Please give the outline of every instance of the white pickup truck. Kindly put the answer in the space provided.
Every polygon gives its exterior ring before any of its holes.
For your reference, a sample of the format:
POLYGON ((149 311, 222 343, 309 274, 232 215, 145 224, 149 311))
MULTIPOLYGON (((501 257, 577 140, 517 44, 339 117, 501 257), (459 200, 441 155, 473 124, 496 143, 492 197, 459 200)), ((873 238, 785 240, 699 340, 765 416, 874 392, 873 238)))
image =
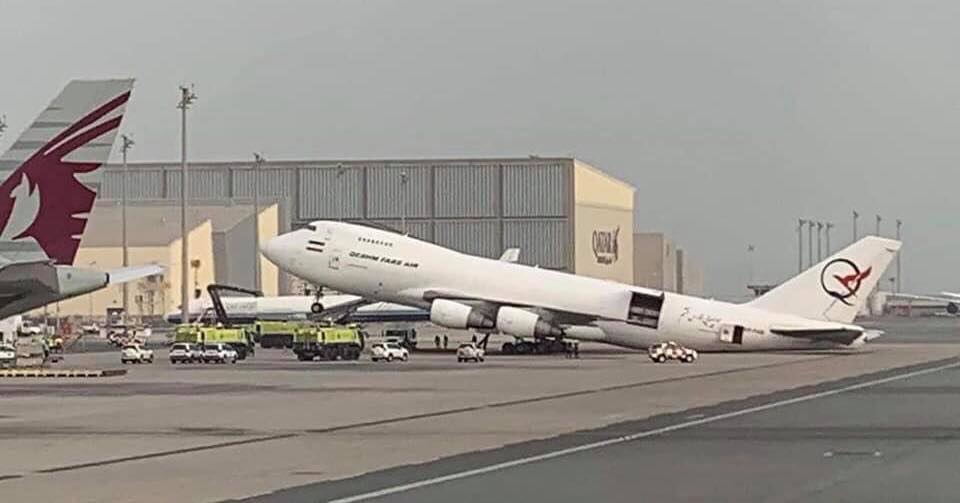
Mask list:
POLYGON ((122 347, 121 352, 121 363, 125 364, 130 363, 153 363, 154 357, 153 351, 145 348, 137 344, 129 344, 122 347))

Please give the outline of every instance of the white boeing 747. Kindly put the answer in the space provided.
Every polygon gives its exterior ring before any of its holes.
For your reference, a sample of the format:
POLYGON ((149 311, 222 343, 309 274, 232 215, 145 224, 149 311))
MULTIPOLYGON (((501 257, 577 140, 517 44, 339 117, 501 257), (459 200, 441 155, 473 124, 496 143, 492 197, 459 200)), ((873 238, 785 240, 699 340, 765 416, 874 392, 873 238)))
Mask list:
POLYGON ((767 350, 858 347, 880 334, 851 323, 902 243, 878 237, 865 237, 753 301, 737 304, 677 294, 464 254, 412 237, 368 226, 332 221, 319 221, 268 241, 261 248, 265 256, 281 268, 312 283, 374 300, 410 305, 427 310, 433 323, 450 328, 468 328, 523 337, 559 337, 603 342, 642 350, 657 342, 671 340, 695 349, 708 351, 767 350))

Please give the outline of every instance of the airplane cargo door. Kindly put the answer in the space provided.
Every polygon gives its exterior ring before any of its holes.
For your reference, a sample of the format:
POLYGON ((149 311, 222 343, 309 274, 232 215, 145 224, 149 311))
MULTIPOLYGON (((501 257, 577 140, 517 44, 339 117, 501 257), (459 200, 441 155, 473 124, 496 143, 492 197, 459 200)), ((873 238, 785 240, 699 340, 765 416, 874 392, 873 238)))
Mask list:
POLYGON ((627 317, 627 322, 636 325, 652 329, 657 329, 659 325, 659 320, 664 299, 664 295, 651 295, 634 291, 632 295, 627 317))
POLYGON ((741 325, 733 325, 725 324, 720 326, 719 337, 722 342, 741 345, 743 344, 743 339, 744 327, 741 325))

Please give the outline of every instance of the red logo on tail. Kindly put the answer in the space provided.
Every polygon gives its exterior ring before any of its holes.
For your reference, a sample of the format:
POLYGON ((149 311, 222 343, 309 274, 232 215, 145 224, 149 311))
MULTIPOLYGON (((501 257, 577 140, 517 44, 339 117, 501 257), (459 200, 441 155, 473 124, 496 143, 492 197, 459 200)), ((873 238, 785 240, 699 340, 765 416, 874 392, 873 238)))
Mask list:
POLYGON ((837 258, 827 263, 821 271, 821 285, 825 292, 832 297, 849 306, 854 305, 847 301, 858 293, 864 280, 869 277, 872 271, 872 267, 868 267, 862 272, 854 261, 842 258, 837 258), (837 282, 842 289, 836 287, 837 282), (830 283, 826 280, 830 278, 830 283))
POLYGON ((859 288, 860 283, 869 276, 872 270, 872 267, 868 267, 867 269, 861 272, 847 275, 844 276, 834 275, 834 278, 838 281, 851 293, 855 293, 859 288))
POLYGON ((75 177, 80 173, 89 173, 101 167, 101 162, 74 162, 63 160, 71 153, 100 137, 118 128, 122 119, 121 115, 89 127, 127 102, 130 96, 129 90, 90 113, 52 139, 29 158, 0 185, 0 223, 5 235, 10 225, 26 227, 10 239, 34 238, 49 257, 59 264, 71 264, 75 256, 86 224, 86 215, 92 208, 96 194, 75 177), (10 222, 17 196, 22 196, 39 197, 39 207, 32 222, 10 222), (25 181, 28 186, 14 192, 25 181))

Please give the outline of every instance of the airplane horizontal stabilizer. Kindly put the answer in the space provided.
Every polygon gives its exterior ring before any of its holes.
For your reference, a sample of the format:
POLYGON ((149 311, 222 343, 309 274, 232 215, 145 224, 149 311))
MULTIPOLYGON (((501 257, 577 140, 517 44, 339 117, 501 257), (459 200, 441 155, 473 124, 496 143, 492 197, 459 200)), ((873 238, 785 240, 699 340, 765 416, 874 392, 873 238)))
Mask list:
POLYGON ((851 327, 825 328, 785 328, 771 327, 771 333, 782 336, 793 337, 808 339, 812 341, 818 341, 840 343, 850 345, 865 333, 861 330, 855 329, 851 327))

